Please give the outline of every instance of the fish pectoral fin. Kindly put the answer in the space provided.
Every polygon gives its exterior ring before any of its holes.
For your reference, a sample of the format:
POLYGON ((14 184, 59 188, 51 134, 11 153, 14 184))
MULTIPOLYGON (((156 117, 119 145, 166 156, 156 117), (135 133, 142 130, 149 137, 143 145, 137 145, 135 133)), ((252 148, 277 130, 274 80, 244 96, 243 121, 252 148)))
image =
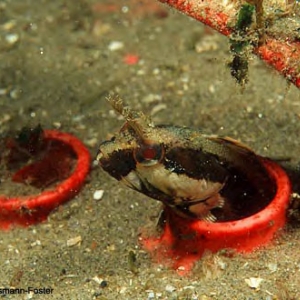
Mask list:
POLYGON ((218 201, 218 206, 217 204, 216 208, 223 208, 225 204, 225 198, 223 198, 220 194, 220 197, 218 201))
POLYGON ((212 206, 212 208, 217 208, 215 207, 221 208, 223 207, 225 203, 225 200, 218 192, 214 194, 209 196, 202 199, 189 200, 183 201, 180 204, 183 206, 193 206, 199 204, 203 204, 208 206, 212 206))
POLYGON ((189 203, 188 210, 191 214, 195 215, 197 218, 202 219, 206 221, 215 222, 217 219, 211 212, 212 209, 217 208, 223 208, 225 204, 225 199, 218 193, 216 193, 208 198, 196 201, 189 203))
POLYGON ((213 223, 217 221, 217 217, 216 217, 210 212, 208 212, 208 214, 202 218, 202 220, 210 223, 213 223))

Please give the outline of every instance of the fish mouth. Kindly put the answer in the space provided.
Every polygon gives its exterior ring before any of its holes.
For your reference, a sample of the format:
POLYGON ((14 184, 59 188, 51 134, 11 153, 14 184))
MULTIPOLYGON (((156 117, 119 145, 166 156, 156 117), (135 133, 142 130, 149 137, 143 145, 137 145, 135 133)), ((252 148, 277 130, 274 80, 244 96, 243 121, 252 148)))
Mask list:
POLYGON ((104 156, 102 152, 100 151, 102 150, 98 150, 95 160, 96 159, 100 164, 101 166, 101 161, 104 156))

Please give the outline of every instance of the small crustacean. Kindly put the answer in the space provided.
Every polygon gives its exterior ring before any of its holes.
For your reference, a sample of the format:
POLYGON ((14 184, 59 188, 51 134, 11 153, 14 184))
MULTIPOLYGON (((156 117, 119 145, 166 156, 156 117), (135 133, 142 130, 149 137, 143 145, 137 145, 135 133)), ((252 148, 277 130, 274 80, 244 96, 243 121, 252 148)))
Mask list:
POLYGON ((248 216, 260 210, 268 204, 275 192, 273 181, 263 166, 262 159, 247 147, 229 138, 205 135, 198 130, 174 126, 154 126, 149 117, 123 106, 122 100, 117 97, 111 97, 107 99, 116 111, 125 117, 126 122, 119 132, 111 140, 101 143, 97 158, 103 169, 113 177, 135 190, 162 202, 183 217, 206 220, 211 222, 238 219, 248 216))

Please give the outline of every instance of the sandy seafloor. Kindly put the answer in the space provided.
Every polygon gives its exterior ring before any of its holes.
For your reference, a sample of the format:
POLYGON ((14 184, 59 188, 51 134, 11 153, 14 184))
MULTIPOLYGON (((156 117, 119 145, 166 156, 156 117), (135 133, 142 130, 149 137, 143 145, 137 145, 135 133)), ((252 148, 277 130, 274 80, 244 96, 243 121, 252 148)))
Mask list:
MULTIPOLYGON (((121 127, 122 122, 112 111, 105 99, 109 93, 116 92, 133 108, 152 114, 155 123, 166 123, 201 128, 207 133, 231 136, 242 141, 264 156, 289 159, 289 167, 294 173, 294 190, 298 190, 300 141, 300 102, 299 91, 273 70, 255 57, 250 57, 249 82, 243 90, 234 82, 226 65, 230 60, 229 47, 227 39, 189 18, 154 1, 91 0, 13 1, 0 1, 0 130, 2 136, 10 130, 40 124, 45 128, 56 128, 77 135, 88 147, 92 155, 96 156, 98 144, 121 127), (131 65, 123 61, 127 54, 139 55, 139 62, 131 65)), ((0 234, 0 287, 29 287, 53 287, 53 295, 6 295, 4 299, 146 299, 252 300, 256 299, 271 300, 300 299, 300 224, 289 222, 280 238, 267 248, 244 256, 209 255, 198 263, 193 273, 186 277, 179 277, 176 272, 154 263, 146 252, 139 246, 138 235, 142 227, 154 221, 160 208, 160 204, 120 185, 99 168, 94 166, 85 187, 77 197, 52 214, 47 222, 27 228, 17 228, 0 234), (257 289, 250 288, 244 280, 252 277, 264 279, 257 289), (67 240, 81 235, 82 242, 72 247, 67 247, 67 240), (136 255, 136 273, 127 260, 132 250, 136 255), (103 199, 99 201, 93 199, 94 190, 104 189, 103 199), (96 282, 95 276, 103 283, 96 282)))

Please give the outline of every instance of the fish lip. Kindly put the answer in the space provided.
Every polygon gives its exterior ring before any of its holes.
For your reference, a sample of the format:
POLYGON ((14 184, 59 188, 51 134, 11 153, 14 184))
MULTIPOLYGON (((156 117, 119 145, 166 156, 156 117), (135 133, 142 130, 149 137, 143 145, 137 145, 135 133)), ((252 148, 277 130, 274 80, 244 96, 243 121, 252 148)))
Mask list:
POLYGON ((96 155, 96 159, 100 164, 101 162, 101 160, 104 156, 101 150, 99 149, 96 155))

